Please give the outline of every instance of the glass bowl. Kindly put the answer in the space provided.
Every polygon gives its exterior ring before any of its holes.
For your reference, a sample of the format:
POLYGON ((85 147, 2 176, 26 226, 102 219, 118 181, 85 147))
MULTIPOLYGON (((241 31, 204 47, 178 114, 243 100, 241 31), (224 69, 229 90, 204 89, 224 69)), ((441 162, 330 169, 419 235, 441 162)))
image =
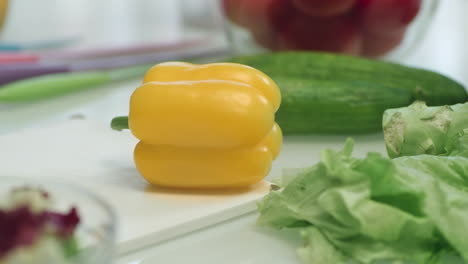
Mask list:
POLYGON ((393 59, 407 56, 421 41, 428 29, 439 4, 439 0, 218 0, 218 7, 223 15, 225 31, 232 51, 236 54, 247 54, 272 51, 293 50, 306 50, 331 52, 380 59, 393 59))
MULTIPOLYGON (((56 242, 52 245, 49 239, 42 245, 36 241, 25 246, 21 246, 9 251, 0 262, 6 264, 24 264, 33 259, 31 263, 40 264, 111 264, 113 256, 115 240, 116 218, 114 211, 107 203, 93 193, 82 188, 65 182, 44 180, 38 181, 15 177, 0 177, 0 211, 7 212, 13 210, 11 196, 12 191, 26 188, 43 191, 38 193, 47 194, 48 204, 47 211, 66 215, 75 207, 79 217, 79 221, 74 232, 72 244, 62 244, 58 247, 56 242), (66 251, 58 251, 69 247, 73 246, 73 253, 63 258, 62 253, 66 251), (54 258, 59 254, 61 258, 54 258)), ((34 203, 28 203, 30 208, 44 208, 35 194, 27 193, 27 200, 34 203)), ((43 228, 42 232, 49 229, 43 228)), ((21 199, 25 199, 24 193, 21 199)), ((41 212, 35 209, 32 211, 41 212)), ((15 201, 19 200, 16 196, 15 201)))

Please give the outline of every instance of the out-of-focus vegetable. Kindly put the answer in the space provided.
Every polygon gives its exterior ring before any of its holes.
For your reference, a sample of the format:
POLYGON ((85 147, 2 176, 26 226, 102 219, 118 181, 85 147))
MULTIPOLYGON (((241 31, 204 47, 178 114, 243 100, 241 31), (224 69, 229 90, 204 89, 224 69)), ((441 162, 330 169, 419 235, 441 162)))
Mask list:
POLYGON ((421 0, 357 0, 356 13, 363 32, 383 36, 393 34, 399 31, 405 30, 408 25, 416 16, 421 6, 421 0))
POLYGON ((431 107, 427 107, 425 103, 421 102, 416 102, 410 106, 396 109, 390 109, 385 111, 383 121, 383 128, 387 150, 390 157, 408 156, 421 154, 463 156, 468 157, 468 103, 449 106, 431 107))
POLYGON ((308 50, 333 52, 372 57, 379 57, 385 55, 401 43, 409 25, 419 12, 421 5, 421 0, 223 0, 223 5, 227 18, 232 22, 244 28, 251 33, 253 39, 263 47, 272 50, 308 50))
POLYGON ((331 18, 317 18, 311 17, 300 13, 290 18, 289 22, 282 28, 281 32, 277 33, 278 37, 279 49, 284 50, 319 50, 323 51, 343 53, 351 55, 357 55, 361 54, 362 48, 362 38, 357 26, 351 22, 352 19, 348 16, 342 16, 331 18))
POLYGON ((342 14, 348 11, 352 8, 356 1, 354 0, 330 0, 326 1, 320 0, 292 0, 295 6, 300 10, 312 16, 321 17, 333 16, 342 14))
POLYGON ((371 33, 363 34, 362 39, 363 37, 363 53, 365 56, 374 57, 379 56, 388 52, 389 52, 397 47, 403 39, 405 35, 406 30, 401 30, 391 34, 383 35, 378 35, 371 33))
POLYGON ((78 246, 75 235, 76 228, 81 221, 76 208, 72 208, 67 212, 63 213, 50 210, 52 199, 48 193, 37 189, 27 187, 13 190, 4 200, 0 201, 0 263, 5 264, 57 263, 69 263, 69 258, 76 256, 78 253, 78 246))

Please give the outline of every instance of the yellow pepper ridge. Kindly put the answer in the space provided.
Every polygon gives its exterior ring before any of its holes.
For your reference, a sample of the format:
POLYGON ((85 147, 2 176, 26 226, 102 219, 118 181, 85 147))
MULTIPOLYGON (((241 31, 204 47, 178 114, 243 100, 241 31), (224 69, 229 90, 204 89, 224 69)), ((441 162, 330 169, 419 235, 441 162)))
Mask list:
POLYGON ((198 65, 184 62, 166 62, 155 65, 148 71, 144 77, 143 83, 155 81, 168 82, 183 80, 218 80, 233 81, 248 84, 257 89, 268 99, 274 108, 275 113, 278 109, 281 101, 281 94, 276 84, 269 76, 258 70, 249 66, 235 63, 214 63, 198 65))

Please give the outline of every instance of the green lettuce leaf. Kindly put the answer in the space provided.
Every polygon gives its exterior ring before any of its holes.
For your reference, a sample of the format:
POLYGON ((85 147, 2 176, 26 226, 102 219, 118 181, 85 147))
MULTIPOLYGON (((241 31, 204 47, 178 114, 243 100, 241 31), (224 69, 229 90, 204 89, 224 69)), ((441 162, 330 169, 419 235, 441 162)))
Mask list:
POLYGON ((348 256, 344 256, 340 251, 336 250, 335 246, 328 240, 320 230, 314 227, 308 227, 301 231, 301 235, 304 241, 304 246, 297 250, 299 257, 306 263, 329 263, 340 264, 349 263, 352 261, 348 256))
POLYGON ((294 177, 288 174, 282 189, 270 193, 258 205, 259 213, 258 224, 275 228, 301 228, 305 245, 297 251, 305 263, 384 263, 394 261, 408 261, 408 263, 441 263, 442 257, 449 252, 468 261, 468 158, 423 155, 390 159, 375 153, 369 153, 363 160, 352 157, 353 142, 349 139, 342 151, 326 150, 322 152, 321 162, 311 167, 303 169, 294 177))
POLYGON ((468 103, 448 106, 427 107, 425 103, 421 102, 415 102, 411 106, 395 109, 389 109, 384 112, 383 119, 383 130, 388 154, 391 158, 402 156, 409 156, 423 154, 454 156, 463 156, 468 157, 468 103))

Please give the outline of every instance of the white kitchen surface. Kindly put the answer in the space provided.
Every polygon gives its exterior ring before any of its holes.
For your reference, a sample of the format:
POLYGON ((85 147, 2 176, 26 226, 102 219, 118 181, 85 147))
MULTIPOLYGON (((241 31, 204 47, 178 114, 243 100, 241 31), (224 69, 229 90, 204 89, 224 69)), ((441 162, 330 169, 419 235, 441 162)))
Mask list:
POLYGON ((138 174, 133 161, 133 150, 137 142, 129 131, 119 132, 113 131, 109 126, 93 121, 75 119, 40 128, 32 128, 5 134, 0 136, 0 153, 1 175, 28 178, 39 182, 54 179, 64 180, 84 187, 100 196, 114 208, 119 222, 117 229, 117 247, 119 255, 155 244, 254 210, 259 199, 269 192, 270 184, 264 181, 245 189, 225 191, 178 191, 152 187, 138 174))
MULTIPOLYGON (((296 257, 295 250, 300 243, 296 234, 255 228, 256 213, 251 213, 177 238, 142 250, 119 256, 117 264, 166 263, 176 264, 189 263, 216 264, 220 263, 235 264, 296 264, 300 263, 296 257)), ((12 106, 0 105, 0 135, 23 128, 40 127, 67 120, 73 115, 107 125, 113 116, 126 114, 128 109, 128 97, 133 89, 138 85, 139 80, 134 80, 89 91, 36 103, 12 106)), ((441 72, 459 81, 468 86, 468 33, 468 0, 440 0, 440 8, 434 18, 429 32, 412 54, 400 62, 441 72)), ((281 167, 296 167, 308 165, 317 161, 320 150, 326 147, 339 148, 346 137, 314 136, 310 137, 287 137, 284 149, 268 179, 280 174, 281 167)), ((355 137, 357 155, 362 155, 367 151, 384 151, 381 134, 355 137)), ((177 31, 174 27, 160 27, 161 35, 170 37, 177 31)), ((162 10, 154 9, 155 16, 170 16, 169 11, 166 15, 162 10)), ((14 39, 14 31, 8 30, 9 38, 14 39)), ((172 1, 161 0, 154 2, 167 3, 172 1)), ((32 7, 26 12, 34 12, 32 7)))
POLYGON ((146 250, 125 256, 119 259, 118 264, 146 264, 167 263, 169 264, 196 263, 241 264, 293 264, 300 263, 295 251, 301 244, 298 233, 294 231, 277 231, 256 227, 255 223, 257 215, 255 213, 251 213, 210 228, 171 241, 146 250))

